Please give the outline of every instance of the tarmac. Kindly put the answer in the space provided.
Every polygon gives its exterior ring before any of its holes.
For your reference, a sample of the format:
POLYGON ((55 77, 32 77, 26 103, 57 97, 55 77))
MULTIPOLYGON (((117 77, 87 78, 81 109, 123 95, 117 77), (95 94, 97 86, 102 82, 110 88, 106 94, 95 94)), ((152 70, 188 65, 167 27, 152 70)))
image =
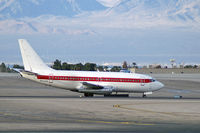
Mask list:
POLYGON ((200 133, 200 74, 152 74, 153 77, 165 84, 164 88, 146 97, 148 98, 142 98, 142 94, 130 94, 130 97, 116 98, 113 97, 109 98, 98 95, 92 98, 85 98, 82 94, 39 84, 23 78, 16 74, 0 73, 0 132, 63 132, 67 131, 76 132, 135 132, 140 133, 163 132, 161 133, 170 132, 180 132, 184 133, 193 132, 200 133))

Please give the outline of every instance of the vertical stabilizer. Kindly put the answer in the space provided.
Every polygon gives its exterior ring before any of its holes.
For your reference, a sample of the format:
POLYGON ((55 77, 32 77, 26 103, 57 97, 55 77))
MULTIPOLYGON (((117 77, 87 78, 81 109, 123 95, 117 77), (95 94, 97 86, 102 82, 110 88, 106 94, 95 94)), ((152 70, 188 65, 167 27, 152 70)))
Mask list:
POLYGON ((32 48, 28 42, 24 39, 20 39, 18 40, 19 44, 22 57, 25 70, 28 71, 36 73, 39 73, 52 70, 52 69, 47 66, 41 59, 37 54, 32 48))

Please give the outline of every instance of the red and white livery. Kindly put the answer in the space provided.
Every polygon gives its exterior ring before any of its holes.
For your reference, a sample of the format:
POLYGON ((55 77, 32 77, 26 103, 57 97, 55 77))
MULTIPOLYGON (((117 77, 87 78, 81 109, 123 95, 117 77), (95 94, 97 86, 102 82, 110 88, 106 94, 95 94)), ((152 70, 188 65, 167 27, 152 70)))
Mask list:
POLYGON ((111 72, 102 72, 94 71, 96 72, 88 71, 73 71, 55 70, 47 66, 36 53, 25 39, 19 39, 19 44, 23 61, 24 67, 24 71, 20 71, 20 74, 24 77, 37 82, 48 85, 65 89, 82 93, 86 96, 93 96, 94 94, 111 95, 114 91, 115 93, 119 92, 138 93, 143 93, 143 96, 146 96, 146 94, 152 94, 152 92, 161 89, 164 85, 158 81, 154 80, 152 77, 145 75, 133 73, 111 72))

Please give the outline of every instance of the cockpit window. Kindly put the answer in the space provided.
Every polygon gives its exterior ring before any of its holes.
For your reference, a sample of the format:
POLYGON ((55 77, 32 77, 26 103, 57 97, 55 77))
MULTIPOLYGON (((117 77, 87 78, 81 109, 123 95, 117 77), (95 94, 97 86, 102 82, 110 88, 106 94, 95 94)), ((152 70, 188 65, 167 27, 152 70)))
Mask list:
POLYGON ((152 82, 153 82, 157 81, 154 79, 149 80, 152 82))

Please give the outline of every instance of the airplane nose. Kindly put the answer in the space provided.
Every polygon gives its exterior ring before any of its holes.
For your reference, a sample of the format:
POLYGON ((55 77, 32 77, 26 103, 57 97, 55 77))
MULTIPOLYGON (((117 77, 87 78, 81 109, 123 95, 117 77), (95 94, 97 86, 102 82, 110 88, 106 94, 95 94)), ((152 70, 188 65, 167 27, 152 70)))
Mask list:
POLYGON ((160 85, 160 88, 163 88, 164 86, 164 84, 160 82, 159 81, 160 85))
POLYGON ((157 88, 158 90, 164 87, 164 84, 158 81, 157 82, 157 88))
POLYGON ((154 81, 156 82, 153 82, 151 89, 152 91, 156 91, 159 90, 164 87, 164 84, 158 81, 154 81))

